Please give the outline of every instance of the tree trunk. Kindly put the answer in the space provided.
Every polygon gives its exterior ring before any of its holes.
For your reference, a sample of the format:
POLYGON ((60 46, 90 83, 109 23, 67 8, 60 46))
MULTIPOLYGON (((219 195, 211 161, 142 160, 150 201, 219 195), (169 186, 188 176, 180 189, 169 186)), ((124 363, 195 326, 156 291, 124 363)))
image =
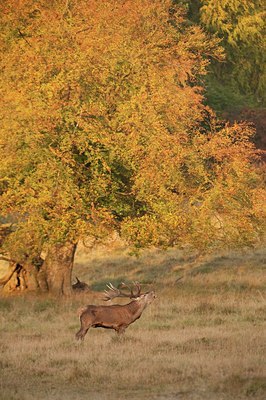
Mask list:
POLYGON ((13 291, 17 289, 18 285, 18 277, 19 271, 17 268, 17 264, 15 264, 15 269, 13 273, 12 274, 5 283, 3 289, 4 292, 8 293, 13 291))
POLYGON ((11 292, 15 290, 19 290, 21 291, 28 290, 35 291, 39 289, 39 285, 37 279, 38 268, 29 260, 22 264, 24 265, 11 261, 5 276, 0 279, 0 284, 4 285, 4 292, 11 292))
POLYGON ((21 290, 23 290, 23 288, 27 288, 27 290, 34 291, 38 290, 39 286, 37 278, 38 271, 37 267, 30 262, 27 262, 23 264, 23 270, 20 277, 20 282, 21 290))
POLYGON ((44 263, 39 272, 38 277, 39 286, 40 286, 42 290, 48 290, 52 293, 56 295, 68 295, 72 293, 72 288, 71 279, 74 259, 77 243, 67 242, 65 243, 56 244, 50 247, 44 263))
POLYGON ((71 279, 75 252, 77 245, 77 243, 67 242, 65 243, 55 244, 48 249, 48 253, 44 262, 42 264, 40 256, 34 259, 25 259, 22 266, 15 262, 11 262, 5 275, 0 280, 0 285, 4 285, 4 292, 10 292, 17 290, 23 291, 28 290, 35 291, 40 289, 43 291, 48 291, 56 295, 70 295, 72 292, 72 286, 71 279))
POLYGON ((17 266, 16 262, 11 262, 7 260, 6 263, 10 262, 9 263, 7 270, 4 276, 0 278, 0 285, 5 285, 12 277, 17 267, 17 266))

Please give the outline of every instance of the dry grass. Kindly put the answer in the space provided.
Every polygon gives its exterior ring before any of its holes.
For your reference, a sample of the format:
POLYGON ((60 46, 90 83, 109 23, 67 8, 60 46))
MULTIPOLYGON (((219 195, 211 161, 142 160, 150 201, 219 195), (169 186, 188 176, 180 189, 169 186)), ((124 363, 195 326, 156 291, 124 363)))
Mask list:
POLYGON ((87 256, 83 251, 79 253, 75 271, 79 277, 86 280, 94 290, 101 289, 107 281, 116 282, 123 278, 138 279, 156 288, 158 298, 144 313, 140 320, 129 327, 124 337, 120 340, 113 331, 97 329, 89 331, 83 344, 77 344, 73 337, 79 326, 76 309, 81 305, 100 302, 100 294, 93 292, 86 296, 77 296, 67 300, 29 296, 25 297, 0 298, 0 399, 10 400, 57 399, 94 399, 98 400, 127 399, 165 399, 196 400, 264 399, 266 395, 265 374, 265 279, 263 267, 264 252, 260 251, 252 254, 236 254, 207 259, 193 266, 193 274, 189 270, 192 260, 173 250, 169 252, 149 251, 138 259, 128 257, 124 249, 113 249, 112 253, 99 251, 87 256), (186 274, 183 280, 175 282, 180 274, 186 274))

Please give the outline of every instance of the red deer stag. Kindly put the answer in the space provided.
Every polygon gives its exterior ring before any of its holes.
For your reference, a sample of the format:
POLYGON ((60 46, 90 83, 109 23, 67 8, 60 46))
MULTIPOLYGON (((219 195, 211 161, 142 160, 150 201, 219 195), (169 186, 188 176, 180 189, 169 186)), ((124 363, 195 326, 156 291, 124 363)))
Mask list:
POLYGON ((90 327, 96 328, 100 327, 108 329, 114 329, 119 334, 124 333, 126 328, 140 317, 145 308, 155 299, 155 295, 154 291, 141 294, 141 288, 139 283, 134 283, 136 290, 134 294, 134 290, 123 283, 119 286, 130 290, 130 294, 128 294, 115 287, 110 283, 105 291, 105 296, 104 300, 107 301, 117 297, 127 297, 133 299, 130 303, 123 305, 98 306, 94 305, 89 305, 77 310, 80 318, 81 326, 80 330, 76 334, 76 340, 83 339, 90 327))

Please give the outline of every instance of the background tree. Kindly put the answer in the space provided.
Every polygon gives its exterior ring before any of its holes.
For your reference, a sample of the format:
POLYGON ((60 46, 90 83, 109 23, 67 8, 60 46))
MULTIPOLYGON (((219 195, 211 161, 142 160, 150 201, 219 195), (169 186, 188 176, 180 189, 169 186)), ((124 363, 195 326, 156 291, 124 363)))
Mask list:
POLYGON ((233 121, 249 121, 254 125, 256 132, 252 140, 261 151, 265 163, 266 155, 265 123, 266 119, 265 100, 266 87, 265 70, 265 14, 264 2, 260 0, 249 1, 207 0, 172 0, 178 4, 182 4, 187 8, 188 24, 200 24, 206 32, 221 39, 220 44, 225 52, 225 58, 222 63, 214 58, 211 61, 208 74, 205 79, 206 93, 206 103, 217 111, 221 117, 233 121))
POLYGON ((235 1, 221 0, 217 2, 212 0, 204 0, 201 9, 201 21, 210 31, 215 32, 223 39, 223 44, 226 50, 227 56, 227 61, 226 70, 231 70, 231 79, 237 81, 241 90, 247 93, 256 95, 258 100, 265 101, 265 88, 266 82, 265 59, 265 13, 264 4, 261 0, 243 1, 235 1))
POLYGON ((168 0, 105 1, 37 1, 28 0, 19 3, 9 0, 0 5, 1 19, 0 37, 3 56, 0 62, 2 90, 0 144, 1 153, 0 178, 1 203, 0 215, 12 215, 17 227, 4 242, 3 250, 10 253, 24 268, 30 278, 26 286, 68 294, 71 290, 71 275, 76 245, 80 239, 89 236, 100 238, 115 229, 138 247, 150 245, 188 245, 203 249, 225 246, 254 244, 259 240, 262 219, 260 179, 250 162, 254 157, 254 149, 249 140, 252 130, 246 124, 230 126, 217 123, 210 110, 203 105, 202 88, 198 86, 198 77, 205 74, 210 54, 222 56, 216 40, 208 40, 200 28, 187 26, 183 11, 168 0), (47 254, 44 264, 37 267, 34 261, 45 246, 47 254))

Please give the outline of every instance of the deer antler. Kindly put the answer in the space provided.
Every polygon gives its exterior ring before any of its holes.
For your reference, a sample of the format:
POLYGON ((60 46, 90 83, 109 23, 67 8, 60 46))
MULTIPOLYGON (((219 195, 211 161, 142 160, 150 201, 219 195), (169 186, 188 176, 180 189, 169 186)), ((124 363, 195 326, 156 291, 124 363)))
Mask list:
POLYGON ((136 295, 135 293, 135 297, 139 297, 141 294, 141 286, 139 282, 136 281, 132 283, 135 285, 135 286, 137 290, 136 295))
POLYGON ((104 291, 105 295, 105 297, 106 298, 102 299, 106 301, 111 300, 116 297, 121 297, 122 295, 121 291, 117 288, 116 288, 111 284, 113 283, 110 283, 106 285, 108 289, 104 291))
POLYGON ((120 289, 113 286, 112 283, 110 283, 106 285, 108 289, 108 290, 103 291, 105 292, 105 296, 104 300, 106 301, 111 300, 114 298, 119 297, 136 298, 140 296, 141 290, 140 284, 137 282, 133 282, 134 285, 137 289, 137 291, 134 295, 133 289, 123 282, 118 286, 128 289, 130 292, 130 294, 123 292, 120 289))

